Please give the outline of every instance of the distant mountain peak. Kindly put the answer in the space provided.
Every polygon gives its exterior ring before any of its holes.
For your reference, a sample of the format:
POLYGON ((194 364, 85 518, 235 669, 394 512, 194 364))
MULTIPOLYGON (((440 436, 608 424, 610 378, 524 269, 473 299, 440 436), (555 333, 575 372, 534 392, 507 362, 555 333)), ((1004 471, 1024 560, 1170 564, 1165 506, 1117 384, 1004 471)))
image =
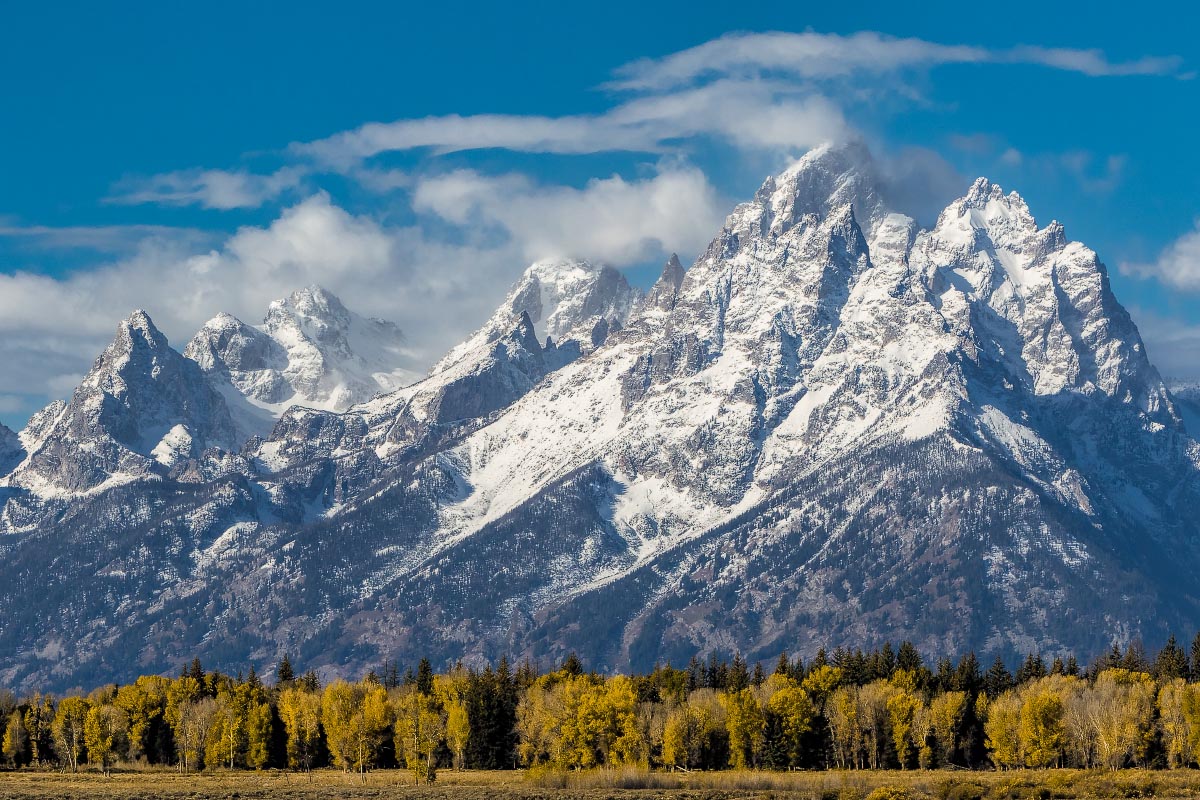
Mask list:
POLYGON ((184 351, 214 379, 218 387, 229 386, 246 400, 225 392, 245 433, 267 434, 277 417, 292 404, 338 411, 414 382, 419 378, 401 330, 392 322, 361 316, 349 310, 335 294, 315 283, 270 303, 261 327, 252 327, 223 312, 204 325, 184 351))
POLYGON ((534 262, 525 270, 491 318, 469 338, 456 347, 433 368, 434 373, 442 371, 508 333, 514 320, 527 315, 541 340, 549 339, 558 344, 571 340, 576 341, 585 349, 594 347, 593 333, 601 320, 605 331, 624 326, 640 295, 617 269, 585 260, 571 259, 552 259, 534 262))

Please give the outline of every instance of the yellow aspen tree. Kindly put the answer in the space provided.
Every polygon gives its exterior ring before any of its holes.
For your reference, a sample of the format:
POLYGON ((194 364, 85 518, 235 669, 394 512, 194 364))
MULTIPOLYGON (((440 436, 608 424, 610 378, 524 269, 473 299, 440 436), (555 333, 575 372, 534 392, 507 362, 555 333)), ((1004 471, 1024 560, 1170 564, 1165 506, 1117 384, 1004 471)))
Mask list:
POLYGON ((293 769, 311 772, 312 763, 320 737, 320 723, 321 701, 317 695, 293 684, 283 690, 279 695, 278 709, 286 734, 286 746, 289 766, 293 769))
POLYGON ((857 687, 843 686, 833 691, 826 704, 825 715, 829 727, 835 762, 840 770, 860 766, 859 746, 859 731, 860 727, 858 713, 857 687))
POLYGON ((1160 729, 1168 768, 1174 769, 1185 765, 1191 758, 1190 745, 1192 738, 1190 719, 1186 711, 1187 697, 1193 690, 1181 677, 1167 682, 1160 688, 1157 699, 1160 729))
POLYGON ((80 758, 84 745, 84 727, 88 710, 88 703, 83 697, 73 696, 63 699, 59 704, 51 728, 55 751, 72 772, 77 772, 80 758))
POLYGON ((466 673, 459 668, 445 675, 435 675, 434 680, 434 693, 441 704, 446 715, 446 743, 451 752, 455 770, 463 769, 465 751, 470 739, 470 722, 465 698, 467 682, 466 673))
POLYGON ((816 710, 806 691, 792 683, 773 692, 767 702, 767 710, 779 717, 787 747, 789 761, 792 766, 798 765, 802 756, 803 739, 811 730, 816 710))
POLYGON ((764 731, 765 721, 763 710, 752 692, 748 688, 736 692, 723 695, 722 700, 726 713, 726 726, 729 738, 730 756, 730 764, 739 770, 752 766, 757 766, 764 742, 764 731))
POLYGON ((35 693, 31 699, 24 718, 24 726, 28 736, 31 755, 31 762, 36 766, 50 759, 52 744, 52 725, 55 713, 52 696, 35 693))
POLYGON ((1025 764, 1030 767, 1045 768, 1054 764, 1061 756, 1065 742, 1064 705, 1062 700, 1054 690, 1040 682, 1023 693, 1019 722, 1019 732, 1025 764))
POLYGON ((1090 693, 1088 708, 1088 715, 1095 733, 1097 757, 1100 764, 1112 770, 1119 769, 1131 761, 1140 762, 1144 760, 1152 737, 1153 727, 1154 686, 1149 674, 1121 669, 1108 669, 1100 673, 1090 693))
POLYGON ((382 686, 364 681, 359 706, 351 721, 352 738, 354 757, 353 767, 359 772, 361 781, 365 783, 367 770, 373 767, 387 730, 393 724, 393 710, 386 691, 382 686))
POLYGON ((436 774, 435 756, 438 748, 444 740, 446 728, 444 719, 438 711, 432 698, 417 691, 415 687, 406 687, 395 694, 394 704, 395 710, 394 743, 398 757, 402 757, 418 786, 423 779, 428 783, 433 781, 436 774))
POLYGON ((960 691, 947 691, 932 698, 929 705, 928 721, 936 746, 937 765, 942 768, 951 763, 958 746, 959 729, 966 710, 967 695, 960 691))
POLYGON ((987 715, 984 726, 987 746, 993 763, 1000 769, 1009 769, 1022 765, 1024 760, 1021 749, 1020 726, 1021 701, 1015 691, 1010 690, 1003 693, 987 704, 987 715))
POLYGON ((103 774, 108 775, 111 765, 117 760, 119 753, 128 749, 128 717, 123 710, 112 704, 92 706, 86 715, 84 727, 84 737, 89 763, 100 764, 103 774))
POLYGON ((910 690, 898 687, 887 699, 886 704, 893 744, 901 769, 906 769, 916 749, 914 745, 914 724, 917 714, 921 707, 921 702, 910 690))
POLYGON ((15 709, 8 718, 1 747, 4 757, 11 767, 15 768, 22 765, 26 749, 29 741, 22 714, 15 709))
POLYGON ((857 694, 861 746, 867 757, 867 763, 872 770, 882 767, 886 743, 890 737, 890 719, 887 706, 888 701, 898 690, 886 680, 876 680, 860 688, 857 694))
POLYGON ((124 711, 129 721, 128 742, 128 758, 133 762, 145 757, 151 746, 150 739, 155 723, 164 718, 167 702, 167 694, 171 681, 161 676, 140 676, 135 683, 120 687, 113 701, 115 705, 124 711))
POLYGON ((700 766, 701 756, 715 729, 713 718, 707 709, 686 702, 673 708, 667 716, 664 726, 662 752, 663 763, 673 769, 692 769, 700 766))
POLYGON ((330 753, 336 766, 348 773, 355 763, 355 732, 353 728, 355 714, 358 713, 363 694, 361 686, 338 678, 325 686, 321 702, 321 719, 330 753))

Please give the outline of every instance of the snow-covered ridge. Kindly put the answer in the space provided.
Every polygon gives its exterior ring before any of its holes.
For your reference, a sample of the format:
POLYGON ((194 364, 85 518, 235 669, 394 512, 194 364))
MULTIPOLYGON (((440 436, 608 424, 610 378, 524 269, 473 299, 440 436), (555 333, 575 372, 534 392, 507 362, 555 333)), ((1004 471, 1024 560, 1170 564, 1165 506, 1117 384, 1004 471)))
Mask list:
MULTIPOLYGON (((133 318, 70 403, 48 409, 18 438, 30 456, 1 495, 3 531, 45 531, 73 554, 104 543, 110 571, 67 560, 42 585, 72 584, 94 607, 1 619, 0 679, 82 669, 94 659, 160 659, 183 637, 192 652, 265 658, 301 646, 326 648, 330 669, 351 669, 414 653, 479 661, 500 652, 553 660, 574 649, 608 669, 720 650, 759 659, 843 644, 912 638, 926 653, 1101 652, 1122 636, 1163 637, 1200 619, 1191 577, 1200 567, 1200 449, 1188 416, 1189 392, 1173 397, 1148 361, 1136 328, 1113 295, 1103 263, 1055 222, 1040 226, 1022 198, 980 178, 926 230, 887 206, 868 150, 853 146, 816 148, 736 208, 689 270, 671 258, 653 288, 640 299, 614 271, 584 262, 541 262, 528 269, 490 320, 423 379, 339 410, 290 405, 266 433, 229 452, 220 431, 200 424, 243 402, 269 415, 304 391, 331 398, 330 369, 356 352, 340 304, 316 291, 273 306, 262 329, 217 316, 180 359, 160 347, 147 319, 133 318), (116 602, 132 634, 112 643, 96 641, 116 602), (25 655, 52 638, 71 643, 53 668, 25 655), (187 393, 172 374, 194 377, 202 367, 215 391, 187 393), (135 589, 116 599, 108 579, 119 571, 135 589), (134 406, 154 413, 91 415, 90 409, 134 406), (47 487, 76 486, 75 494, 37 495, 47 487), (83 538, 75 519, 99 520, 83 538)), ((10 579, 42 564, 37 550, 17 543, 0 562, 0 593, 22 582, 10 579)), ((12 608, 34 600, 0 596, 12 608)))
POLYGON ((479 350, 510 331, 514 321, 527 313, 541 342, 548 338, 558 345, 575 340, 585 352, 601 344, 610 332, 624 325, 640 295, 616 269, 582 260, 547 260, 533 263, 512 288, 499 308, 483 326, 439 361, 432 371, 437 373, 451 366, 466 355, 479 350))
POLYGON ((270 304, 262 325, 254 328, 223 312, 205 324, 185 348, 184 355, 198 363, 229 403, 243 433, 265 435, 283 412, 294 405, 339 412, 375 396, 409 385, 420 377, 399 327, 388 321, 362 317, 348 310, 335 295, 318 286, 309 286, 270 304))

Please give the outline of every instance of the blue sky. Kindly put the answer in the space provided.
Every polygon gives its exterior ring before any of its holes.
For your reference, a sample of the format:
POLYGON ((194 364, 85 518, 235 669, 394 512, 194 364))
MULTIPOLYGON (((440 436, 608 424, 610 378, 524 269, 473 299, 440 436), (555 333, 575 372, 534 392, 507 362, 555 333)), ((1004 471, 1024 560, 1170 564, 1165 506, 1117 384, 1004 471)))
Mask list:
POLYGON ((673 249, 687 261, 708 241, 729 207, 807 147, 829 136, 862 135, 906 190, 903 200, 924 221, 981 175, 1021 192, 1042 224, 1055 217, 1108 264, 1117 295, 1133 312, 1163 373, 1200 378, 1200 181, 1197 13, 1186 8, 1091 5, 1086 13, 1044 4, 758 4, 700 3, 350 4, 203 3, 199 4, 7 4, 0 42, 0 420, 17 427, 48 398, 65 396, 128 310, 144 306, 179 348, 200 322, 223 309, 256 323, 271 298, 318 280, 360 311, 396 320, 428 361, 479 323, 530 259, 567 254, 609 260, 643 283, 673 249))

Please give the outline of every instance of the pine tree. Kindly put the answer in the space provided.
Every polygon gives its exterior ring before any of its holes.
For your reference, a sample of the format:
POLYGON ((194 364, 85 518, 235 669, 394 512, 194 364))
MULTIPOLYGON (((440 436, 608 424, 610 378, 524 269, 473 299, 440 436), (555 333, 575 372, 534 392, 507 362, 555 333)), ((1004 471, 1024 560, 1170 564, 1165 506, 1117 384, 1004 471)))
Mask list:
POLYGON ((1155 678, 1160 681, 1166 681, 1178 678, 1186 678, 1188 674, 1188 664, 1186 654, 1177 644, 1175 637, 1172 635, 1157 656, 1153 665, 1152 672, 1155 678))
POLYGON ((289 655, 285 652, 276 669, 276 686, 284 687, 291 683, 295 677, 292 665, 290 661, 289 655))
POLYGON ((428 659, 423 657, 420 661, 418 667, 416 683, 417 691, 424 695, 432 695, 433 691, 433 672, 431 664, 428 659))
POLYGON ((923 662, 919 653, 911 641, 907 641, 902 642, 898 650, 896 658, 896 668, 898 669, 916 673, 923 667, 923 662))
POLYGON ((737 692, 749 687, 750 679, 746 661, 739 653, 735 653, 733 661, 727 675, 725 688, 732 692, 737 692))
POLYGON ((573 676, 577 676, 583 674, 583 666, 581 661, 576 653, 573 650, 562 663, 561 670, 567 674, 573 676))
POLYGON ((757 688, 758 687, 762 686, 766 679, 766 674, 761 662, 756 662, 754 670, 751 679, 751 685, 757 688))
POLYGON ((964 692, 971 696, 975 696, 981 691, 983 679, 980 670, 980 664, 973 650, 961 658, 956 668, 953 689, 964 692))
POLYGON ((983 680, 984 690, 989 698, 995 699, 1014 685, 1013 676, 1007 669, 1002 658, 998 655, 994 662, 985 675, 983 680))

